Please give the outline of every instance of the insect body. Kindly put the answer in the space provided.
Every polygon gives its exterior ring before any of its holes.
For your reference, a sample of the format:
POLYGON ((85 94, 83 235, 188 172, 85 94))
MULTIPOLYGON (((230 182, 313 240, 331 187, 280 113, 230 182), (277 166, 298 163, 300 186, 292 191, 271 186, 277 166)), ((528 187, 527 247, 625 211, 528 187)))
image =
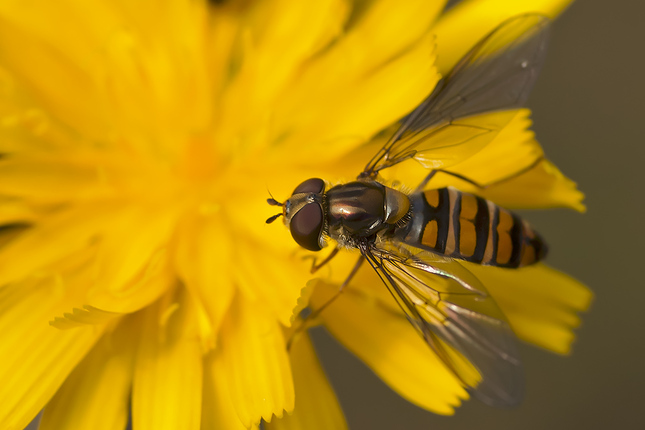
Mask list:
POLYGON ((412 194, 410 198, 414 210, 407 226, 394 233, 395 237, 408 244, 454 258, 487 265, 515 268, 531 264, 543 258, 546 253, 546 246, 541 238, 528 223, 512 213, 485 199, 449 187, 412 194))
POLYGON ((484 402, 502 406, 515 405, 522 399, 523 377, 512 331, 504 316, 479 280, 463 266, 462 261, 513 269, 535 263, 546 255, 546 246, 540 236, 521 218, 487 200, 452 188, 427 189, 428 182, 439 171, 466 179, 447 170, 431 168, 412 194, 384 185, 378 172, 410 159, 432 167, 432 150, 442 145, 466 147, 489 143, 513 116, 484 128, 471 125, 461 119, 494 111, 507 111, 522 106, 534 82, 544 57, 548 23, 546 18, 533 14, 520 16, 506 21, 474 47, 421 105, 401 121, 401 126, 366 166, 355 181, 330 187, 320 178, 308 179, 296 187, 291 197, 284 204, 269 198, 269 204, 282 206, 283 212, 268 219, 268 223, 283 215, 295 241, 307 250, 320 251, 329 238, 338 243, 331 256, 343 247, 360 250, 361 256, 345 285, 365 260, 376 272, 426 342, 460 381, 484 402), (453 141, 446 141, 446 136, 453 136, 453 141))
POLYGON ((322 250, 322 240, 325 234, 344 247, 356 247, 363 240, 396 240, 412 246, 455 258, 487 265, 515 268, 531 264, 543 258, 546 253, 546 246, 540 236, 523 219, 483 198, 459 191, 451 187, 415 193, 408 196, 401 192, 372 180, 362 180, 336 186, 324 193, 325 182, 321 179, 311 178, 299 186, 290 200, 285 216, 295 239, 304 248, 314 251, 322 250), (297 196, 304 188, 311 191, 305 195, 305 206, 300 210, 297 196), (307 199, 312 199, 310 206, 307 199))

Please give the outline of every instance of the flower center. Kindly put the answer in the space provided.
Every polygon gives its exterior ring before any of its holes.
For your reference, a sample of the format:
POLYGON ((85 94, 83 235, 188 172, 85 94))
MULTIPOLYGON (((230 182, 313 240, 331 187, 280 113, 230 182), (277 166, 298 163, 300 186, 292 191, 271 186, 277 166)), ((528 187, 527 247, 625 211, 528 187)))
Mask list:
POLYGON ((188 189, 197 189, 210 188, 222 170, 221 158, 214 149, 212 142, 207 136, 197 136, 189 139, 186 143, 185 148, 178 161, 176 167, 176 172, 177 176, 185 185, 188 189))

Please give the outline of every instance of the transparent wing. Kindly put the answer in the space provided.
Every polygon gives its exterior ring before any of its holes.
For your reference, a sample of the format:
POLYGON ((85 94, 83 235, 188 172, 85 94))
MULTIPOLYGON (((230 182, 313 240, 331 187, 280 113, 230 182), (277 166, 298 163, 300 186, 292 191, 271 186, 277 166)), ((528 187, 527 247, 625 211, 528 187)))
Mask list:
POLYGON ((523 373, 515 342, 515 336, 503 314, 479 280, 470 272, 457 262, 425 251, 412 252, 402 247, 397 251, 390 251, 373 246, 360 250, 388 288, 411 322, 431 348, 466 387, 470 388, 478 399, 490 405, 505 407, 520 404, 524 391, 523 373))
POLYGON ((472 48, 435 89, 416 109, 403 119, 399 128, 367 165, 361 176, 375 177, 378 172, 413 157, 428 168, 447 167, 446 162, 435 159, 433 155, 446 148, 460 151, 462 160, 475 153, 493 139, 497 134, 514 116, 514 111, 492 115, 480 121, 469 121, 464 119, 478 115, 498 111, 508 111, 523 106, 533 86, 544 60, 548 36, 549 18, 536 14, 527 14, 512 18, 504 22, 472 48))

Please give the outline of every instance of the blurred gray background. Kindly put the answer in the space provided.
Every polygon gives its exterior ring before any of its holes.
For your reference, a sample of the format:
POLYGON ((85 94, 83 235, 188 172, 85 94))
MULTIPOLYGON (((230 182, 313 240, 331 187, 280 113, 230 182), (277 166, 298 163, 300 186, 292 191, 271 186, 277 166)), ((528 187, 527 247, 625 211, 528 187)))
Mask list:
POLYGON ((527 379, 527 393, 523 405, 513 410, 497 410, 470 400, 451 417, 437 416, 409 404, 389 389, 361 363, 323 332, 317 336, 317 347, 343 406, 351 429, 407 429, 476 430, 645 429, 645 322, 643 318, 645 311, 645 230, 643 188, 645 184, 645 2, 634 0, 578 0, 554 24, 546 65, 529 101, 529 107, 533 109, 534 129, 549 158, 586 193, 587 214, 581 215, 572 211, 558 210, 526 214, 550 243, 549 264, 583 281, 596 293, 591 312, 584 315, 572 356, 562 357, 525 345, 521 348, 527 379))
POLYGON ((527 214, 550 243, 550 264, 586 283, 597 295, 591 311, 584 316, 572 357, 563 358, 523 344, 522 351, 527 377, 527 394, 523 405, 513 410, 498 410, 470 400, 451 417, 437 416, 409 404, 389 389, 361 363, 322 331, 315 334, 317 348, 343 406, 351 429, 407 429, 474 430, 645 429, 644 395, 645 379, 645 323, 641 316, 645 311, 645 283, 642 276, 645 265, 644 203, 643 198, 645 151, 645 2, 636 0, 579 0, 555 23, 546 65, 529 102, 534 114, 534 129, 547 154, 586 194, 587 214, 559 210, 527 214))

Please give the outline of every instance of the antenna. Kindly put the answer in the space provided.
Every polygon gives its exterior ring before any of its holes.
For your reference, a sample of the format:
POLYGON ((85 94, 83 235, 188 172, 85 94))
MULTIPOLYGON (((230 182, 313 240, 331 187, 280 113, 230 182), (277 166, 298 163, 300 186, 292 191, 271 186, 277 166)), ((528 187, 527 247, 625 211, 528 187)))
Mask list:
POLYGON ((282 213, 279 213, 271 217, 266 220, 266 223, 269 224, 273 222, 279 217, 283 215, 282 213))
POLYGON ((273 198, 270 198, 266 200, 269 205, 276 206, 283 206, 284 204, 279 202, 273 198))

